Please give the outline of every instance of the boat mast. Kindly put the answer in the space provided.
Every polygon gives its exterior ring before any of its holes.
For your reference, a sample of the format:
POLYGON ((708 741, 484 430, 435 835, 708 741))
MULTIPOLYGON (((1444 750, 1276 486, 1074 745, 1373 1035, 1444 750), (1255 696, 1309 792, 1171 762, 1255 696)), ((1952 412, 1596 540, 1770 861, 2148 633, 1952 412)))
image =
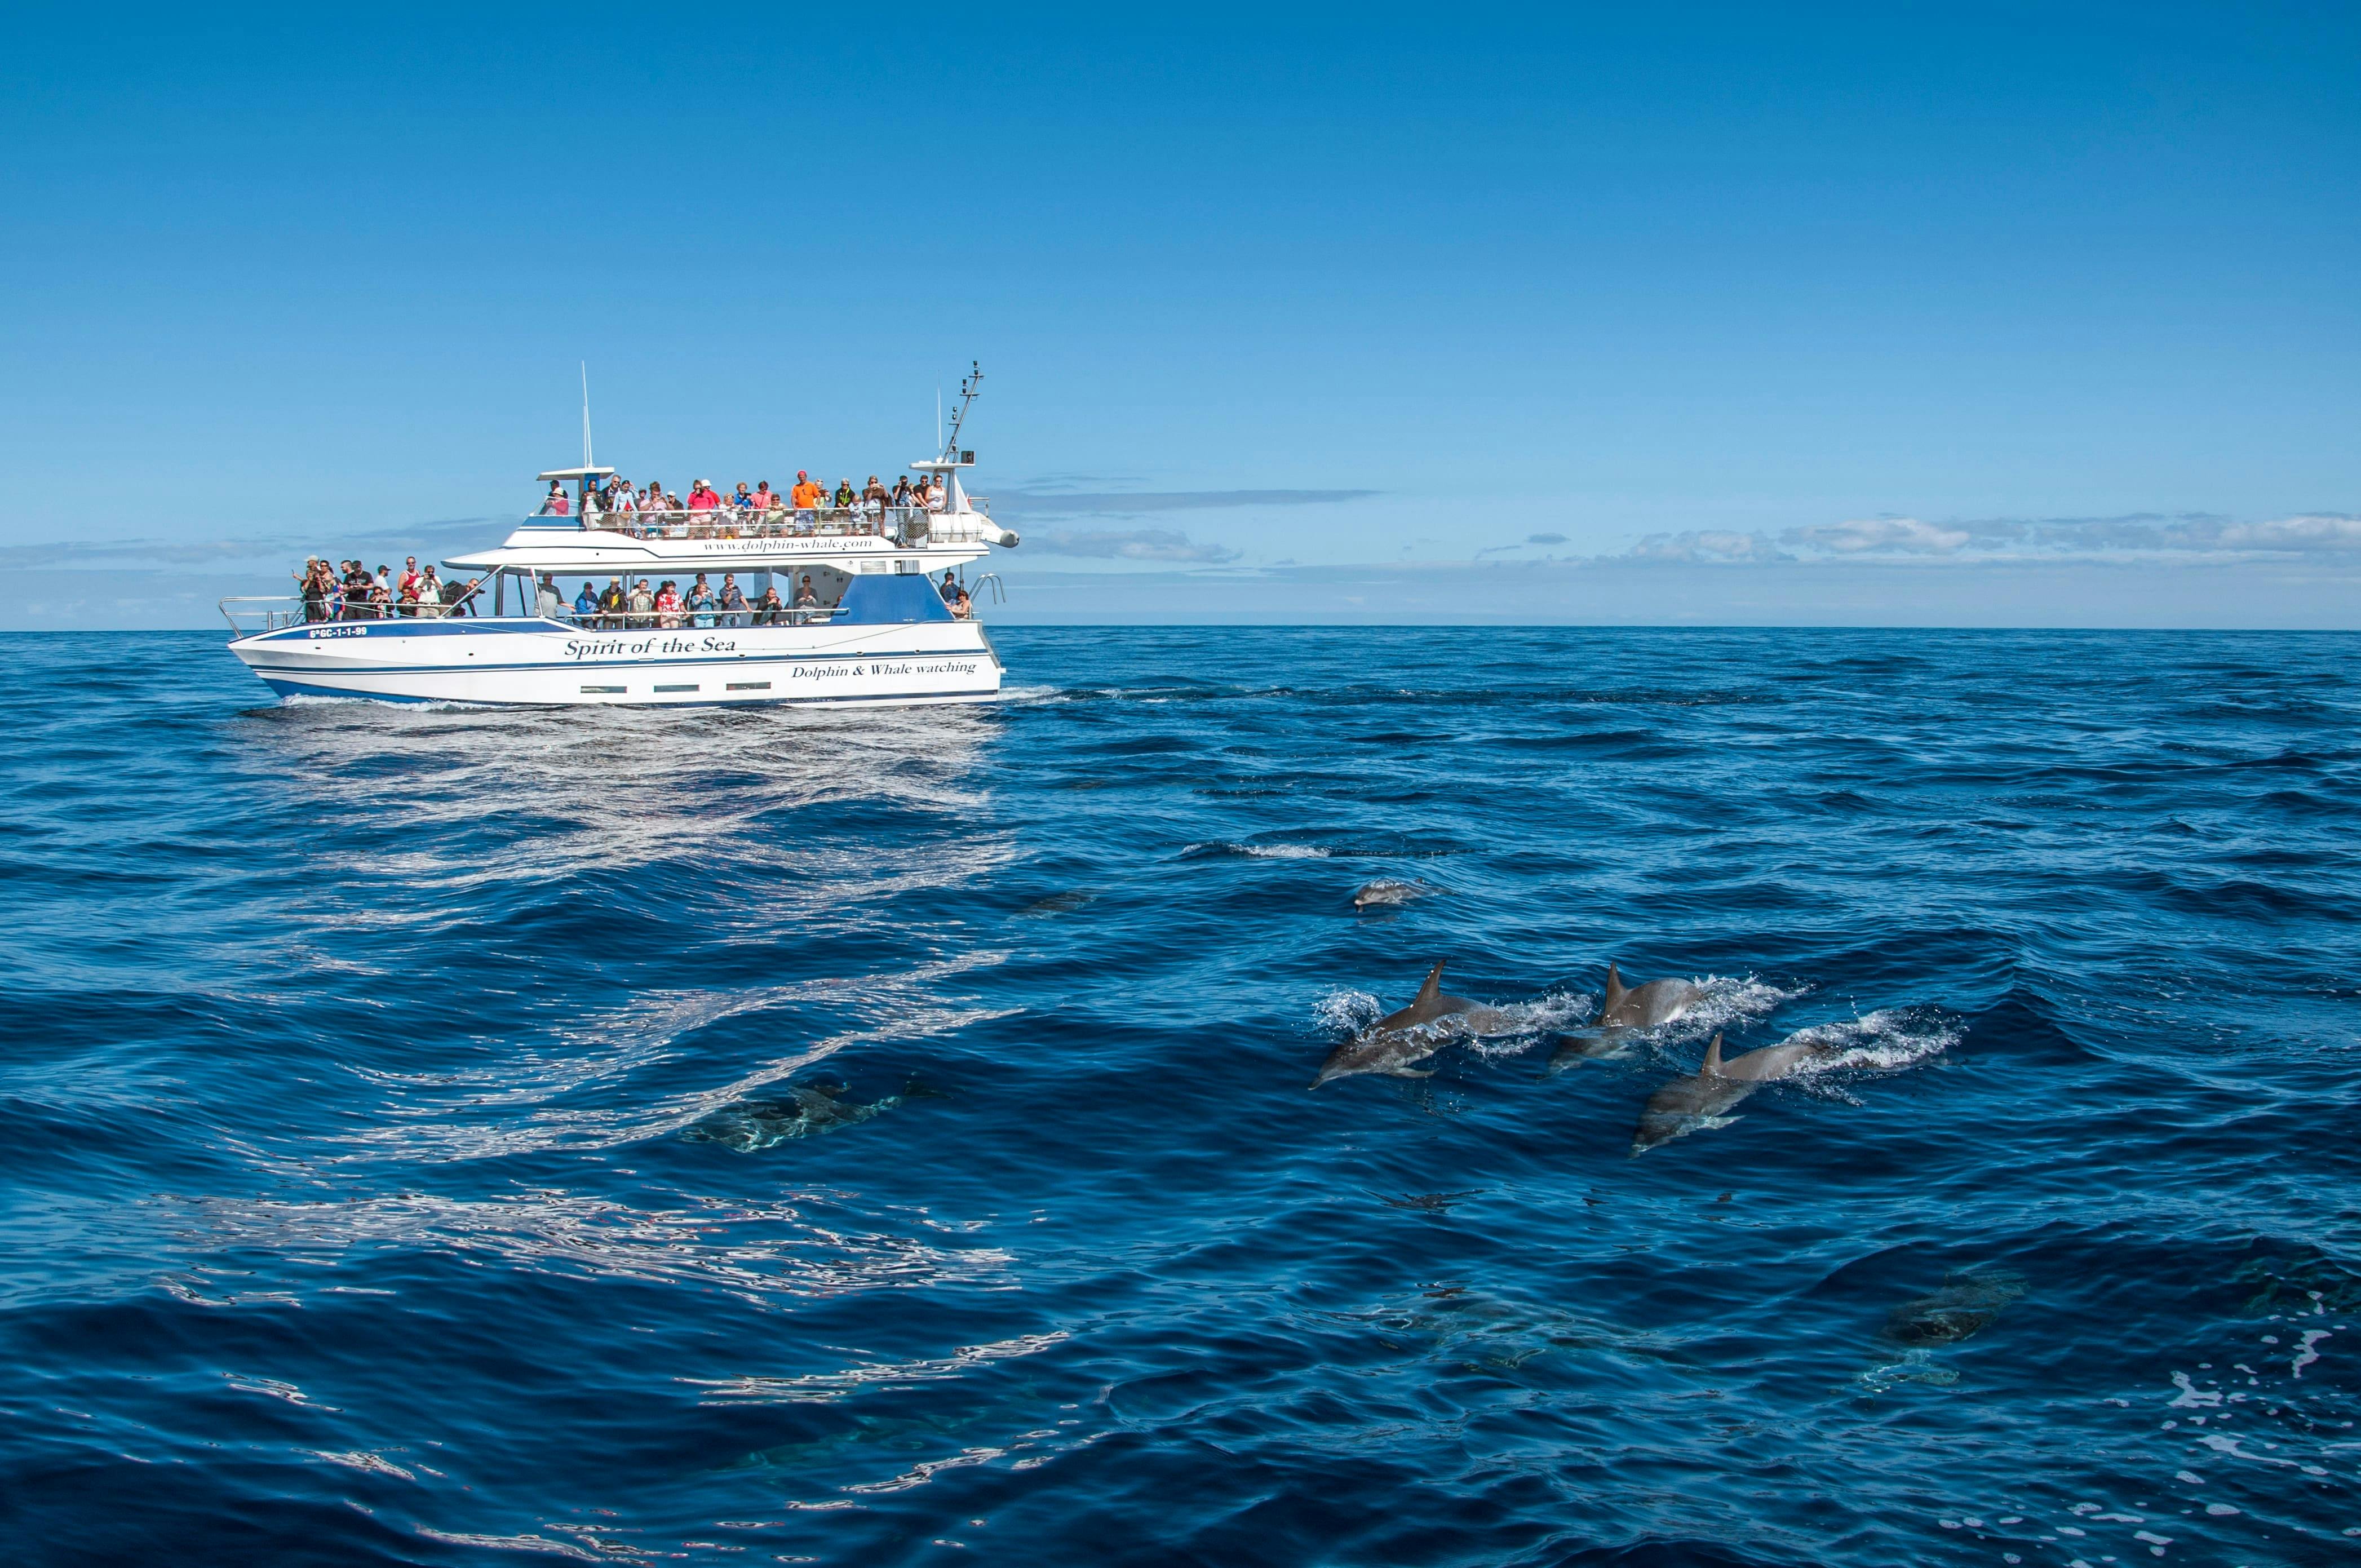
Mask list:
MULTIPOLYGON (((589 401, 587 380, 587 360, 581 363, 583 466, 586 471, 594 466, 589 401)), ((590 481, 587 472, 577 486, 577 516, 583 515, 590 481)))
POLYGON ((948 464, 961 461, 958 442, 962 424, 983 378, 979 362, 972 360, 972 372, 961 384, 960 400, 953 412, 948 433, 945 436, 939 461, 948 464))

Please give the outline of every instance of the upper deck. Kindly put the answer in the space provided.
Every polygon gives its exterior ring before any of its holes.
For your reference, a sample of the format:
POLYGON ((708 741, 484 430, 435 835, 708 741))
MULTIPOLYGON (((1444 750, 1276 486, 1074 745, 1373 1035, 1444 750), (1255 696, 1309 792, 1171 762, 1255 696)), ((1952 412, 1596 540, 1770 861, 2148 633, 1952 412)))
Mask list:
POLYGON ((723 508, 675 511, 593 512, 585 517, 539 516, 523 521, 498 548, 451 557, 445 565, 461 570, 620 571, 672 566, 754 568, 833 560, 852 561, 860 570, 938 569, 978 559, 992 546, 1015 547, 1016 532, 998 527, 982 509, 951 512, 887 507, 867 509, 748 510, 723 508))

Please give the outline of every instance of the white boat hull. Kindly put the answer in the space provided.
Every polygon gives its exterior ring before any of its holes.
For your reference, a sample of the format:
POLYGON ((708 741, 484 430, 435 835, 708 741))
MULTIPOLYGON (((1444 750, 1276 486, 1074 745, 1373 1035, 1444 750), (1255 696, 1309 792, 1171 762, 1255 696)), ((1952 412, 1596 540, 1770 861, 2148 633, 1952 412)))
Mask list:
POLYGON ((1000 693, 1004 670, 981 626, 972 621, 588 630, 547 619, 459 619, 439 621, 393 620, 301 625, 234 639, 230 650, 282 696, 348 697, 394 702, 518 706, 705 706, 796 703, 833 706, 902 706, 991 700, 1000 693))

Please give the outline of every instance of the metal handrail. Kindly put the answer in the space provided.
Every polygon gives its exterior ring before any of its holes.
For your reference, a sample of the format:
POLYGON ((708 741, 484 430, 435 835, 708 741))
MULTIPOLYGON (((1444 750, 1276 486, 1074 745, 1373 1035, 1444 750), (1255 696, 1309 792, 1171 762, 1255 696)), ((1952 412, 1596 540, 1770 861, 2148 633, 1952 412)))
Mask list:
POLYGON ((302 596, 236 596, 220 599, 218 607, 235 633, 246 635, 308 625, 378 624, 455 617, 497 622, 554 622, 592 632, 744 629, 762 626, 797 626, 827 623, 843 612, 840 606, 781 607, 769 610, 752 605, 743 609, 596 612, 584 616, 569 607, 555 614, 537 613, 486 615, 460 611, 458 606, 418 606, 419 614, 380 613, 378 606, 346 607, 340 612, 313 618, 302 596), (281 606, 289 608, 256 609, 249 606, 281 606))
POLYGON ((825 507, 807 510, 777 506, 764 510, 724 507, 710 509, 618 511, 595 510, 555 521, 573 523, 587 531, 612 532, 643 539, 752 539, 807 537, 840 534, 884 536, 906 542, 913 534, 922 536, 948 515, 924 507, 900 507, 858 504, 850 508, 825 507))
POLYGON ((397 602, 390 605, 327 603, 327 613, 313 617, 309 613, 309 602, 303 595, 234 596, 218 600, 218 607, 235 630, 246 631, 236 618, 241 615, 264 618, 260 630, 279 630, 285 626, 315 623, 477 618, 477 612, 467 607, 481 587, 479 582, 459 599, 450 602, 397 602), (289 606, 288 609, 231 609, 232 606, 289 606))
POLYGON ((570 608, 557 614, 537 614, 485 618, 497 620, 549 620, 595 632, 654 630, 723 630, 774 625, 801 625, 828 622, 842 612, 842 606, 783 607, 768 610, 751 605, 744 610, 707 609, 612 613, 601 611, 585 615, 570 608))

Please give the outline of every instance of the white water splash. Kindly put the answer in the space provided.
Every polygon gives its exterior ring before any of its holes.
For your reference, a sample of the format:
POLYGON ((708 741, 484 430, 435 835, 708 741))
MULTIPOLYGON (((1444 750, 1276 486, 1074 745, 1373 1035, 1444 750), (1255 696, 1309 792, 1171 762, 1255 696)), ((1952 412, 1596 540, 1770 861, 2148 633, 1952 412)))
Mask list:
POLYGON ((1243 858, 1289 860, 1331 858, 1336 851, 1322 846, 1299 844, 1252 845, 1221 841, 1204 841, 1189 844, 1181 852, 1181 858, 1238 857, 1243 858))
POLYGON ((1955 1045, 1963 1034, 1960 1027, 1918 1008, 1881 1009, 1850 1019, 1807 1027, 1790 1036, 1788 1041, 1817 1044, 1833 1053, 1806 1069, 1807 1073, 1821 1074, 1846 1069, 1894 1072, 1917 1065, 1955 1045))
POLYGON ((1349 990, 1327 992, 1314 1003, 1312 1010, 1314 1021, 1323 1032, 1339 1035, 1354 1035, 1383 1016, 1386 1010, 1377 997, 1366 992, 1349 990))

